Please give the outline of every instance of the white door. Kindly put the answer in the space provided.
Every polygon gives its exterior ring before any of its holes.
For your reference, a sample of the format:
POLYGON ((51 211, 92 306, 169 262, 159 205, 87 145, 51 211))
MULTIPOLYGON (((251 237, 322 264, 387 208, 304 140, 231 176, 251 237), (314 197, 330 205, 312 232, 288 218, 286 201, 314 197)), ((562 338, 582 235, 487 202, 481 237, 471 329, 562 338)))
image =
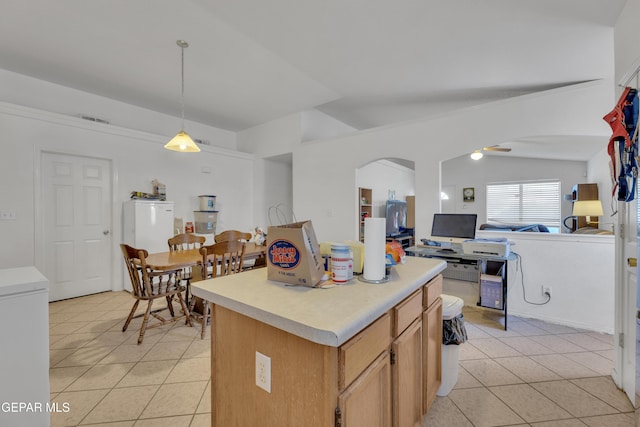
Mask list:
POLYGON ((63 299, 111 290, 111 183, 111 169, 109 160, 43 152, 41 158, 40 207, 42 226, 42 259, 43 273, 50 281, 50 302, 63 299))
POLYGON ((635 405, 636 385, 636 329, 637 307, 637 277, 636 268, 630 260, 637 259, 638 244, 638 226, 637 221, 638 207, 637 199, 629 203, 618 202, 618 224, 616 232, 616 306, 615 333, 616 353, 613 377, 618 386, 624 390, 631 402, 635 405))

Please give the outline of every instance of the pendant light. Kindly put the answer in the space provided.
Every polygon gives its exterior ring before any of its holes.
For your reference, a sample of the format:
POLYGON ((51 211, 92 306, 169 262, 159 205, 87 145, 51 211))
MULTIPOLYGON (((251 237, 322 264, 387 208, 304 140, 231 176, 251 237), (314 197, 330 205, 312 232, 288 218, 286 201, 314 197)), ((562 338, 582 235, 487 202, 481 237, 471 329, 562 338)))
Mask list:
POLYGON ((483 156, 483 154, 481 150, 476 150, 470 155, 471 159, 476 160, 480 160, 483 156))
POLYGON ((164 146, 166 149, 183 152, 198 152, 201 150, 184 130, 184 49, 188 47, 188 43, 183 40, 177 40, 176 43, 181 49, 181 74, 182 78, 181 83, 181 102, 182 124, 182 130, 164 146))

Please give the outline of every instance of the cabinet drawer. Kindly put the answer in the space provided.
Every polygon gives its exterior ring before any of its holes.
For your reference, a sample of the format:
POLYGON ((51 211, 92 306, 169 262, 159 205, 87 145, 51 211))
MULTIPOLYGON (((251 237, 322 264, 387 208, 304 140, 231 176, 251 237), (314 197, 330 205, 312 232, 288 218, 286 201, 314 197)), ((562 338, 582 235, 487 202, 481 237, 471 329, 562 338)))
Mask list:
POLYGON ((420 316, 423 310, 422 303, 423 304, 422 289, 419 289, 396 306, 393 308, 394 322, 393 336, 398 337, 414 320, 420 316))
POLYGON ((424 308, 427 308, 433 304, 442 293, 443 283, 443 277, 440 273, 430 281, 424 286, 424 308))
POLYGON ((359 333, 339 348, 339 387, 341 391, 346 387, 378 357, 382 352, 387 350, 392 340, 391 333, 391 317, 389 313, 386 313, 368 327, 359 333))

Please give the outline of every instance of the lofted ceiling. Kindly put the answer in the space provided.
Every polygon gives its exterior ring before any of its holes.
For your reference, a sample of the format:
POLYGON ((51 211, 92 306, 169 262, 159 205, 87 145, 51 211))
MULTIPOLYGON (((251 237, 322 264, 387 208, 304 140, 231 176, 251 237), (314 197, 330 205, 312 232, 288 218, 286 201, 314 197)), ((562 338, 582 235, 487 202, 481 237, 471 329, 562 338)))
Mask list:
MULTIPOLYGON (((298 111, 315 108, 359 130, 447 112, 487 102, 591 80, 613 78, 613 64, 602 60, 602 52, 613 52, 613 27, 626 0, 394 0, 90 0, 0 0, 0 68, 176 116, 180 115, 180 50, 174 41, 184 39, 191 45, 185 52, 185 118, 227 130, 239 131, 298 111)), ((517 146, 542 150, 550 140, 512 142, 517 146)))

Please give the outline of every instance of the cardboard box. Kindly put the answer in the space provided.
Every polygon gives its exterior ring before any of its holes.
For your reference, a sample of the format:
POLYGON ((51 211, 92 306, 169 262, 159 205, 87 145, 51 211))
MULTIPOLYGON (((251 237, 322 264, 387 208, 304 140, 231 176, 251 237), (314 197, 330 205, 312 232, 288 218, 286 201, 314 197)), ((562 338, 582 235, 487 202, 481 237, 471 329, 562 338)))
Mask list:
POLYGON ((311 221, 304 221, 280 226, 272 226, 268 228, 267 237, 267 279, 297 285, 301 285, 313 287, 320 281, 324 273, 324 265, 319 246, 311 221))

